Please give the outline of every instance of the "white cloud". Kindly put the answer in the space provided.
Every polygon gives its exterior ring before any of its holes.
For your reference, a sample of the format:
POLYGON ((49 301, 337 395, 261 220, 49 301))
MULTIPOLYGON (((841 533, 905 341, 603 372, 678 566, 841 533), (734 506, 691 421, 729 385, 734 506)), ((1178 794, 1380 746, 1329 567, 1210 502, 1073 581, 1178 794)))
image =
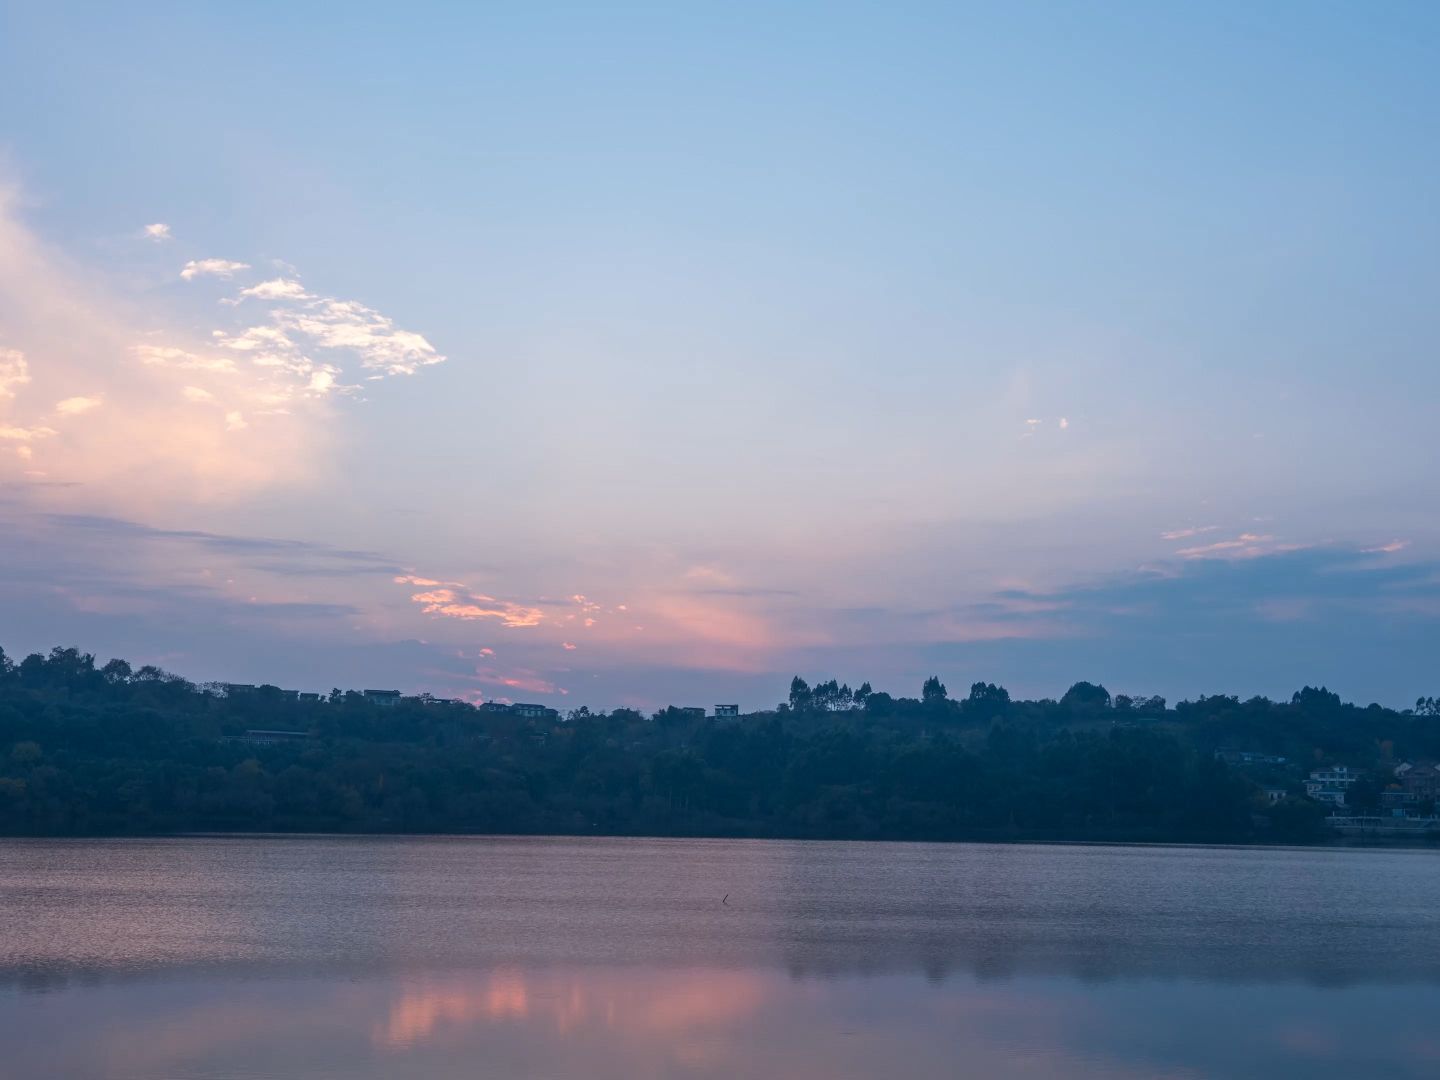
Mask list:
MULTIPOLYGON (((26 449, 51 478, 81 483, 54 488, 46 497, 85 505, 97 493, 155 509, 189 501, 219 501, 278 486, 307 483, 325 472, 330 410, 324 403, 357 390, 366 369, 405 370, 431 360, 435 352, 420 334, 410 335, 366 307, 311 296, 291 269, 272 270, 276 280, 252 292, 266 307, 297 308, 323 332, 324 341, 281 324, 275 311, 239 322, 236 305, 215 310, 210 296, 197 297, 204 305, 177 319, 163 308, 137 312, 133 299, 116 297, 99 274, 75 270, 21 221, 15 191, 0 186, 0 404, 0 449, 26 449), (198 338, 193 328, 201 311, 207 322, 198 338)), ((224 279, 249 265, 225 258, 187 262, 179 273, 187 280, 224 279)), ((0 480, 23 467, 20 456, 0 452, 0 480)), ((170 232, 145 231, 158 242, 170 232)))
POLYGON ((55 406, 55 412, 63 416, 71 416, 83 414, 101 406, 103 402, 103 397, 98 395, 72 397, 59 401, 55 406))
POLYGON ((0 399, 15 397, 15 388, 31 382, 27 362, 23 353, 16 349, 0 348, 0 399))
POLYGON ((267 300, 300 300, 313 299, 298 280, 279 278, 262 282, 254 286, 241 290, 240 297, 267 300))
POLYGON ((163 223, 153 223, 143 227, 143 235, 147 238, 157 242, 163 242, 172 239, 171 227, 167 224, 163 223))
POLYGON ((1058 419, 1058 426, 1062 429, 1068 429, 1069 424, 1068 418, 1062 417, 1058 419))
POLYGON ((302 311, 277 313, 277 321, 284 327, 306 335, 322 348, 353 351, 360 356, 362 367, 390 375, 415 373, 420 367, 442 362, 445 358, 420 334, 396 328, 392 320, 367 306, 354 301, 325 300, 302 311))
MULTIPOLYGON (((52 502, 87 510, 122 501, 129 509, 148 510, 225 500, 276 487, 306 483, 323 469, 327 417, 319 410, 256 421, 277 394, 270 375, 236 367, 237 354, 194 339, 193 316, 174 317, 168 307, 138 308, 131 290, 112 293, 100 268, 80 267, 51 249, 18 216, 15 192, 0 187, 0 322, 5 335, 1 345, 24 353, 30 385, 18 388, 19 357, 5 354, 7 386, 20 391, 16 401, 0 396, 1 447, 30 446, 35 466, 60 483, 45 495, 52 502), (102 397, 103 406, 80 415, 55 409, 55 403, 78 397, 102 397), (203 409, 187 402, 181 390, 186 384, 213 394, 217 403, 203 409), (253 429, 227 433, 222 418, 226 410, 242 411, 253 429)), ((0 453, 0 482, 11 473, 30 475, 30 461, 0 453)), ((214 316, 213 298, 201 298, 207 315, 214 316)))
POLYGON ((198 260, 189 260, 180 272, 180 278, 189 281, 201 276, 213 276, 229 278, 236 272, 249 269, 249 264, 241 262, 217 258, 209 258, 198 260))
POLYGON ((363 369, 383 375, 413 374, 421 368, 445 359, 422 334, 398 328, 391 319, 361 302, 320 297, 308 292, 297 277, 271 279, 241 290, 233 303, 254 299, 289 302, 297 306, 271 311, 272 325, 252 326, 238 333, 215 332, 217 343, 229 349, 253 353, 252 361, 263 366, 282 368, 307 380, 310 393, 323 393, 342 387, 335 377, 343 373, 339 367, 318 364, 304 353, 304 345, 356 354, 363 369))

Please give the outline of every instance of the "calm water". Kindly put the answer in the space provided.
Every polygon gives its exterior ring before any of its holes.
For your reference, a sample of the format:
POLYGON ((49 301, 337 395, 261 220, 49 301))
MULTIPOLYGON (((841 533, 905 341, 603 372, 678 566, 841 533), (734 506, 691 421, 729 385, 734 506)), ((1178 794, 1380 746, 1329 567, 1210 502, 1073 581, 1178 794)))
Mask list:
POLYGON ((1244 1077, 1440 1076, 1440 855, 1427 852, 528 839, 227 838, 150 841, 0 841, 0 1077, 200 1080, 282 1078, 611 1078, 1244 1077))

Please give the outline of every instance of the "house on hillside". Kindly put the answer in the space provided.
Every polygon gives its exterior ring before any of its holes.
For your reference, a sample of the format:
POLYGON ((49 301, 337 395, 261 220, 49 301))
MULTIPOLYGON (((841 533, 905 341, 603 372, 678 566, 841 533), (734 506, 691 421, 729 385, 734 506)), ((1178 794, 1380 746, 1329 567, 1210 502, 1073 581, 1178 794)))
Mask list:
POLYGON ((1396 767, 1394 775, 1404 792, 1414 797, 1417 802, 1432 802, 1440 797, 1440 766, 1433 762, 1422 761, 1413 763, 1407 762, 1396 767))
POLYGON ((397 705, 400 701, 402 696, 399 690, 381 690, 365 689, 362 693, 364 700, 373 704, 385 707, 391 707, 397 705))
POLYGON ((1340 765, 1320 768, 1312 771, 1305 785, 1307 796, 1313 800, 1337 806, 1345 806, 1347 793, 1352 785, 1363 777, 1363 771, 1350 768, 1349 766, 1340 765))
POLYGON ((740 714, 740 709, 738 704, 717 704, 714 708, 714 716, 718 719, 731 719, 738 718, 740 714))

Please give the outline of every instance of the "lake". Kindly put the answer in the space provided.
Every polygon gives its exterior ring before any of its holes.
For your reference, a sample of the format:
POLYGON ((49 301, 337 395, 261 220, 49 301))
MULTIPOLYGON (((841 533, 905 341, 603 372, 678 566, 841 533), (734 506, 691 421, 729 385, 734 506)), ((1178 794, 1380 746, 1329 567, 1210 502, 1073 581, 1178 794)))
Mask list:
POLYGON ((960 845, 534 838, 226 837, 103 841, 0 840, 0 1077, 126 1080, 593 1078, 1268 1077, 1432 1077, 1440 1074, 1440 854, 1425 851, 1121 846, 960 845))

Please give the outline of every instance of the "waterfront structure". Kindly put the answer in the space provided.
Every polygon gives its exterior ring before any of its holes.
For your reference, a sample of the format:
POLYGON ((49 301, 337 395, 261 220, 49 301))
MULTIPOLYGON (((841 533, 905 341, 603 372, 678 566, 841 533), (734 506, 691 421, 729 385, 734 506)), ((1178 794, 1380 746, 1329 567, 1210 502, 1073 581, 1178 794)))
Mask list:
POLYGON ((1432 762, 1407 762, 1397 766, 1394 773, 1404 792, 1420 803, 1433 803, 1440 795, 1440 766, 1432 762))

